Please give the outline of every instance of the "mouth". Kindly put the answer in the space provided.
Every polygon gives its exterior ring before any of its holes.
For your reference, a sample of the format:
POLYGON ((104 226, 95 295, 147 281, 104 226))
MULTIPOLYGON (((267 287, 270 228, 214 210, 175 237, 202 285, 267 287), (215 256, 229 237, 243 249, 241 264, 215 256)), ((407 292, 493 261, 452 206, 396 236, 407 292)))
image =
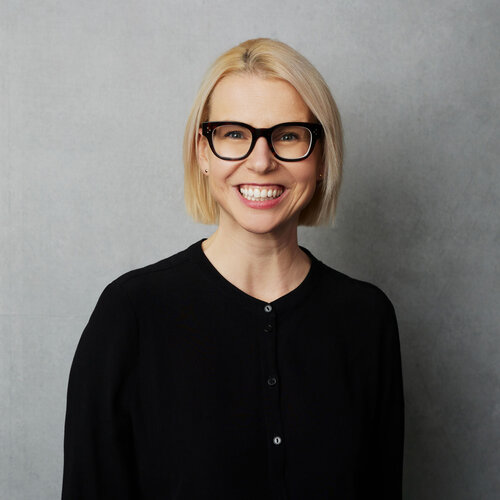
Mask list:
POLYGON ((285 190, 284 186, 280 185, 262 185, 242 184, 238 186, 239 193, 246 199, 250 201, 266 201, 276 199, 280 197, 285 190))

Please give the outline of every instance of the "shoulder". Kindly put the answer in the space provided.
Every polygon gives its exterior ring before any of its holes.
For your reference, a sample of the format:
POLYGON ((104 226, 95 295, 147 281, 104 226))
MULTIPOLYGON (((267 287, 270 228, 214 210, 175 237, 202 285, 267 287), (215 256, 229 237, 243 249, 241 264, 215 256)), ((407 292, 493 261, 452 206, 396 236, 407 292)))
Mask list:
POLYGON ((201 244, 201 240, 191 245, 187 248, 168 257, 144 266, 130 270, 118 276, 107 285, 105 289, 105 293, 113 293, 117 295, 121 295, 130 299, 139 297, 143 294, 147 294, 156 290, 159 286, 163 287, 168 284, 175 285, 179 290, 184 285, 197 278, 197 267, 196 263, 198 252, 198 248, 201 244))
POLYGON ((325 302, 333 304, 341 304, 345 311, 355 314, 371 314, 377 316, 384 316, 394 314, 394 306, 388 296, 383 289, 374 283, 353 277, 347 274, 329 266, 317 259, 318 277, 318 288, 321 296, 325 302))
POLYGON ((125 272, 108 283, 101 292, 83 334, 83 340, 95 339, 96 342, 108 342, 112 345, 119 341, 123 342, 127 337, 133 343, 137 331, 137 327, 142 314, 155 309, 157 303, 166 304, 169 297, 182 296, 182 290, 189 288, 196 274, 196 246, 202 242, 191 245, 186 249, 171 256, 151 264, 125 272))
POLYGON ((320 262, 318 267, 320 271, 316 296, 316 304, 320 304, 319 309, 324 322, 333 325, 337 338, 341 338, 357 354, 364 352, 369 358, 375 349, 384 352, 399 352, 399 338, 398 323, 394 306, 387 294, 377 285, 371 282, 355 278, 326 265, 320 262))
POLYGON ((318 260, 321 287, 329 297, 335 297, 343 302, 357 304, 366 308, 375 309, 389 309, 393 307, 392 303, 387 294, 377 285, 371 282, 356 278, 329 266, 318 260))

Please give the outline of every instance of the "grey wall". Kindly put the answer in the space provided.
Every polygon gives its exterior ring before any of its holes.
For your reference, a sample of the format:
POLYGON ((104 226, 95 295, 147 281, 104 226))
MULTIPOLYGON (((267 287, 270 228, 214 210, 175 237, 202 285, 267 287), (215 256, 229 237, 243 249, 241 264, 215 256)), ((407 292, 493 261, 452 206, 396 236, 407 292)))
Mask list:
POLYGON ((60 495, 63 429, 67 376, 78 339, 104 286, 123 272, 164 258, 211 232, 213 228, 194 224, 184 213, 181 144, 184 124, 202 74, 215 56, 244 39, 259 36, 276 37, 294 46, 316 65, 330 85, 340 107, 345 125, 347 156, 336 227, 301 230, 301 243, 332 267, 380 286, 393 300, 400 324, 406 399, 405 499, 497 499, 500 494, 500 429, 499 250, 499 10, 496 0, 456 1, 319 1, 289 0, 282 2, 92 0, 3 0, 0 5, 0 246, 0 497, 11 500, 52 499, 60 495))

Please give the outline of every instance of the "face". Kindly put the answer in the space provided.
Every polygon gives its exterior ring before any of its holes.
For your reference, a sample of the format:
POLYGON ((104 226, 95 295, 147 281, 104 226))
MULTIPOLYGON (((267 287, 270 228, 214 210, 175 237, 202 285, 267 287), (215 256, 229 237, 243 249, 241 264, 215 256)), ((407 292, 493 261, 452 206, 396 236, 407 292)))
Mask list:
MULTIPOLYGON (((321 152, 320 144, 316 143, 313 152, 304 160, 293 162, 279 161, 272 153, 264 136, 258 139, 250 156, 242 160, 230 161, 219 159, 212 152, 207 140, 199 133, 199 164, 204 174, 208 176, 210 191, 220 208, 219 226, 237 231, 241 230, 261 234, 297 228, 299 215, 313 197, 321 170, 320 160, 321 152), (267 201, 248 200, 250 190, 255 195, 256 188, 261 195, 267 192, 267 201)), ((219 82, 213 91, 210 103, 209 121, 239 121, 257 128, 267 128, 283 122, 313 122, 312 114, 294 87, 287 82, 277 79, 269 79, 248 75, 230 75, 219 82)))

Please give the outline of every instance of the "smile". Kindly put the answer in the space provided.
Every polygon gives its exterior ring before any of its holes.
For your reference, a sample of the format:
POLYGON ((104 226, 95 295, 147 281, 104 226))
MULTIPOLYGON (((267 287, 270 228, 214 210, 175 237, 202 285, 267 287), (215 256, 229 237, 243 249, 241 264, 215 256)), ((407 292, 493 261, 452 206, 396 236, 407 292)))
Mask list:
POLYGON ((242 196, 246 199, 250 201, 265 201, 278 198, 280 197, 284 190, 283 186, 274 185, 268 186, 260 186, 258 187, 254 185, 240 185, 239 190, 242 196))

